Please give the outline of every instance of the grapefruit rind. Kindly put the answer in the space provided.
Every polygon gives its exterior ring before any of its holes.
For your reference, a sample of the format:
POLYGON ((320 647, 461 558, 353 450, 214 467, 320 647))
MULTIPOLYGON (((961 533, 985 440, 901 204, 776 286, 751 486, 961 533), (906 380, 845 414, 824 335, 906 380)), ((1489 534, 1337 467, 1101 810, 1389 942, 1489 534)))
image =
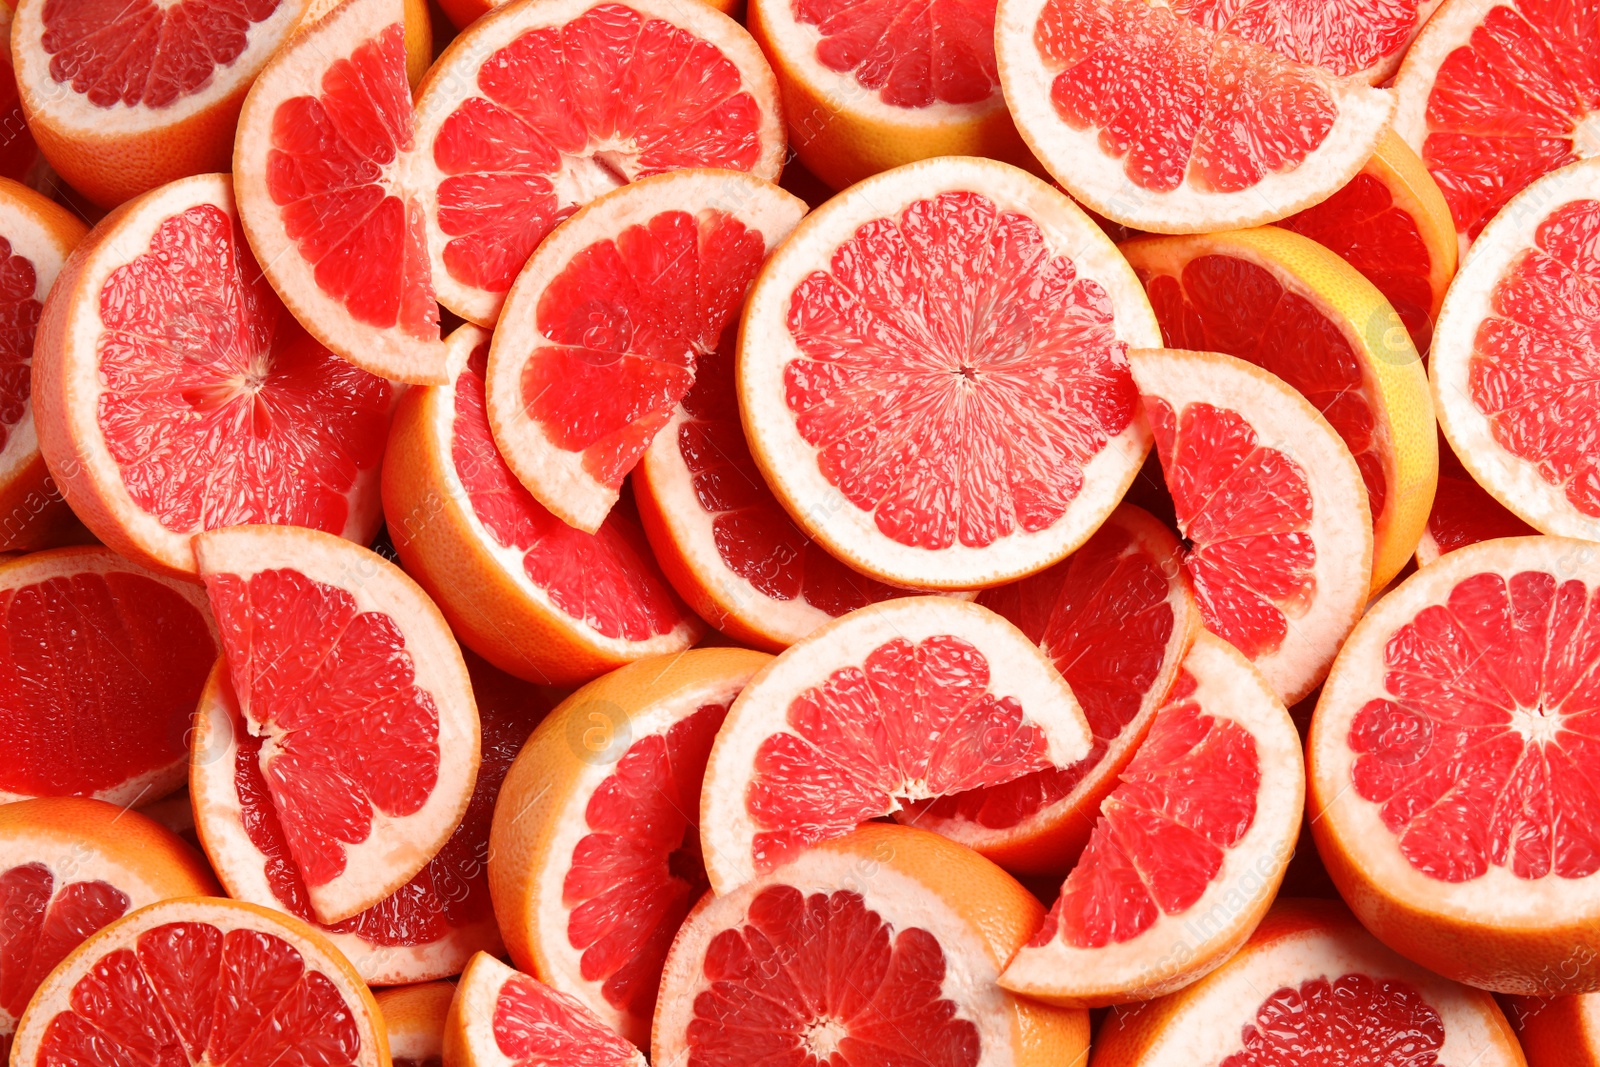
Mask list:
POLYGON ((165 827, 142 814, 106 802, 80 797, 50 797, 24 800, 0 805, 0 871, 31 862, 40 862, 57 874, 58 882, 104 880, 130 896, 130 912, 163 898, 216 894, 216 884, 198 853, 165 827))
POLYGON ((431 1057, 436 1060, 442 1055, 443 1033, 449 1008, 455 995, 456 984, 445 981, 433 981, 376 990, 373 995, 382 1014, 389 1042, 391 1056, 396 1061, 410 1060, 420 1064, 431 1057))

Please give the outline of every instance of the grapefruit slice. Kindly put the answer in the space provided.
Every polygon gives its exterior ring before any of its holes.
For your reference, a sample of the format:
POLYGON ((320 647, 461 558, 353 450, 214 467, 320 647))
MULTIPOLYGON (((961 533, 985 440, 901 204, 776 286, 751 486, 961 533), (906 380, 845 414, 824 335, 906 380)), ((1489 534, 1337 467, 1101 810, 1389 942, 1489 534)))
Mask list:
POLYGON ((1169 347, 1227 353, 1268 370, 1295 388, 1332 424, 1357 461, 1374 521, 1372 591, 1381 590, 1411 558, 1425 525, 1437 478, 1436 438, 1424 369, 1397 315, 1380 292, 1347 263, 1311 240, 1272 227, 1239 233, 1137 239, 1123 249, 1145 284, 1169 347))
POLYGON ((391 1055, 391 1067, 442 1067, 443 1037, 448 1012, 455 993, 455 985, 443 980, 377 990, 374 995, 384 1021, 391 1055))
POLYGON ((367 544, 380 525, 379 464, 397 391, 388 382, 340 360, 304 331, 267 284, 239 226, 228 176, 202 175, 171 183, 130 203, 100 225, 59 277, 40 326, 35 379, 41 449, 69 503, 103 542, 150 567, 185 576, 196 572, 191 537, 201 530, 249 522, 309 526, 367 544))
POLYGON ((1389 946, 1443 975, 1502 992, 1544 996, 1600 990, 1600 851, 1592 845, 1600 834, 1591 798, 1594 757, 1588 723, 1597 703, 1590 680, 1595 653, 1591 604, 1600 581, 1592 544, 1564 538, 1523 537, 1486 541, 1453 552, 1412 576, 1373 608, 1350 635, 1318 703, 1308 744, 1311 818, 1318 848, 1339 890, 1368 928, 1389 946))
POLYGON ((519 1067, 548 1064, 570 1064, 579 1067, 645 1067, 645 1059, 638 1049, 612 1032, 579 1001, 509 967, 483 952, 474 957, 463 976, 448 1016, 445 1035, 445 1061, 460 1067, 519 1067))
POLYGON ((1359 468, 1333 427, 1285 381, 1247 362, 1217 353, 1154 349, 1130 355, 1186 546, 1185 563, 1206 629, 1230 642, 1257 666, 1286 705, 1301 699, 1321 681, 1367 600, 1372 554, 1370 515, 1359 468))
POLYGON ((846 564, 888 583, 917 589, 966 589, 995 585, 1042 569, 1079 547, 1115 507, 1149 449, 1124 350, 1150 345, 1159 333, 1137 280, 1100 230, 1062 194, 1020 170, 990 160, 947 158, 914 163, 866 180, 809 215, 766 265, 751 292, 740 336, 738 394, 752 455, 780 502, 806 532, 846 564))
POLYGON ((1506 1010, 1530 1067, 1600 1067, 1600 995, 1576 995, 1556 998, 1507 997, 1506 1010))
POLYGON ((1408 46, 1441 0, 1381 0, 1375 3, 1342 2, 1309 6, 1290 0, 1180 0, 1173 9, 1198 26, 1254 41, 1291 60, 1323 69, 1338 76, 1353 76, 1372 84, 1382 83, 1397 71, 1408 46))
POLYGON ((1418 566, 1426 566, 1444 554, 1477 542, 1503 537, 1522 536, 1538 532, 1504 507, 1469 474, 1446 442, 1439 447, 1440 473, 1438 487, 1425 531, 1417 546, 1416 561, 1418 566))
POLYGON ((1114 789, 1101 804, 1092 837, 1041 928, 1007 965, 1000 983, 1013 992, 1068 1006, 1093 1006, 1147 999, 1184 987, 1219 966, 1244 942, 1270 907, 1296 844, 1304 798, 1304 774, 1299 735, 1280 700, 1250 663, 1223 640, 1203 633, 1183 660, 1183 671, 1114 789))
POLYGON ((1535 182, 1483 230, 1451 291, 1440 320, 1430 370, 1439 425, 1466 470, 1505 507, 1540 532, 1600 539, 1600 449, 1588 429, 1600 405, 1600 394, 1590 384, 1597 355, 1591 337, 1600 319, 1600 251, 1594 242, 1600 231, 1600 160, 1572 164, 1535 182))
POLYGON ((604 1023, 638 1045, 647 1045, 662 965, 679 924, 708 886, 701 861, 698 821, 702 777, 714 737, 736 695, 770 657, 743 649, 705 648, 628 665, 584 687, 561 704, 528 741, 509 774, 491 837, 489 876, 496 909, 512 959, 517 966, 580 1001, 604 1023))
POLYGON ((710 885, 719 894, 728 892, 815 843, 841 836, 865 821, 892 814, 906 803, 1009 782, 1031 772, 1071 766, 1089 753, 1092 740, 1082 709, 1048 658, 1023 632, 989 609, 945 597, 908 597, 861 608, 819 629, 778 656, 745 687, 727 715, 709 759, 701 802, 701 841, 710 885))
MULTIPOLYGON (((479 762, 480 727, 467 670, 447 625, 426 595, 392 563, 341 538, 304 528, 260 525, 223 528, 196 536, 196 556, 220 628, 228 673, 267 794, 262 808, 275 814, 313 915, 322 923, 338 923, 375 905, 411 880, 447 842, 468 810, 479 762)), ((204 806, 212 796, 192 789, 197 804, 204 806)), ((209 814, 201 809, 196 821, 205 826, 209 814)))
POLYGON ((201 858, 170 831, 143 815, 92 799, 63 797, 27 800, 0 806, 0 962, 0 1062, 8 1062, 14 1028, 39 983, 81 941, 125 913, 164 899, 217 893, 216 884, 201 858))
MULTIPOLYGON (((1284 217, 1328 197, 1358 172, 1376 145, 1393 111, 1392 94, 1287 58, 1244 36, 1206 25, 1208 4, 1169 6, 1146 0, 1004 0, 997 11, 996 42, 1000 80, 1018 128, 1035 155, 1072 196, 1113 221, 1145 231, 1187 233, 1251 226, 1284 217)), ((1217 4, 1216 11, 1236 12, 1240 4, 1217 4)))
POLYGON ((700 1067, 728 1063, 931 1063, 960 1067, 997 1063, 1036 1067, 1083 1062, 1089 1039, 1087 1014, 1013 996, 996 984, 1000 969, 1042 918, 1043 908, 1021 885, 976 853, 935 834, 900 826, 871 824, 799 854, 793 861, 724 896, 708 897, 689 915, 668 956, 652 1041, 652 1063, 700 1067))
POLYGON ((1014 584, 985 591, 977 601, 1015 624, 1055 664, 1083 709, 1094 740, 1089 754, 1069 766, 1034 772, 1003 784, 944 797, 897 812, 896 818, 964 843, 1015 874, 1065 876, 1087 842, 1101 804, 1148 730, 1200 625, 1198 611, 1183 568, 1180 544, 1167 528, 1142 509, 1125 504, 1118 508, 1087 543, 1064 562, 1014 584))
POLYGON ((743 300, 769 252, 789 234, 806 210, 802 201, 759 178, 729 171, 686 170, 634 182, 594 202, 553 231, 523 269, 507 298, 490 354, 487 381, 489 418, 496 442, 517 477, 541 503, 569 524, 588 533, 597 530, 618 498, 621 485, 692 386, 697 361, 709 352, 733 350, 743 300))
POLYGON ((383 489, 388 531, 406 568, 432 595, 462 641, 503 670, 535 682, 557 685, 580 683, 635 659, 687 649, 704 629, 675 597, 628 508, 616 508, 593 535, 573 529, 537 502, 518 481, 493 443, 486 406, 484 378, 489 353, 489 332, 466 324, 450 336, 451 367, 458 368, 452 385, 412 389, 397 410, 384 464, 383 489))
POLYGON ((97 545, 36 552, 0 564, 0 732, 6 740, 6 759, 0 762, 0 804, 30 796, 83 795, 122 805, 155 801, 183 785, 190 720, 207 673, 219 652, 217 632, 199 588, 159 577, 97 545))
POLYGON ((391 1063, 382 1018, 370 992, 344 958, 309 926, 276 912, 227 899, 191 897, 159 902, 117 920, 80 946, 44 981, 18 1027, 12 1062, 17 1067, 104 1067, 109 1064, 188 1063, 251 1065, 314 1063, 322 1067, 381 1067, 391 1063))
POLYGON ((1190 1067, 1200 1057, 1221 1067, 1276 1067, 1283 1064, 1348 1064, 1352 1067, 1381 1067, 1470 1064, 1476 1067, 1522 1067, 1523 1060, 1504 1015, 1489 994, 1444 980, 1388 952, 1361 929, 1338 903, 1285 899, 1271 911, 1240 952, 1225 965, 1194 985, 1131 1011, 1112 1012, 1096 1038, 1095 1058, 1124 1067, 1190 1067))
POLYGON ((417 154, 406 63, 402 0, 349 0, 297 34, 272 57, 246 98, 240 116, 232 163, 240 220, 266 277, 289 310, 318 342, 361 369, 398 381, 437 385, 447 380, 421 203, 406 180, 417 154))

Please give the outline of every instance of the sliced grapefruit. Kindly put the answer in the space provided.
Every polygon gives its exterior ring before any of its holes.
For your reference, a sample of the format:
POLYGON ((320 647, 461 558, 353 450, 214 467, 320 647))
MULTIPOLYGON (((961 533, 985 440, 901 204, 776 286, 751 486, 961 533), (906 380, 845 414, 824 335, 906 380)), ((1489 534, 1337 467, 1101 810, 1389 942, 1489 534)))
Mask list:
POLYGON ((739 695, 720 730, 707 767, 700 814, 702 848, 711 888, 723 894, 780 864, 808 845, 841 836, 865 821, 892 814, 904 804, 1007 782, 1035 771, 1069 767, 1088 754, 1092 740, 1082 709, 1044 652, 1004 618, 975 604, 944 597, 909 597, 864 607, 820 628, 773 660, 739 695))
POLYGON ((598 199, 554 230, 522 270, 508 296, 490 352, 487 381, 488 412, 496 443, 519 479, 540 502, 575 528, 594 533, 620 495, 620 486, 691 388, 698 359, 719 350, 731 355, 744 298, 769 252, 789 234, 806 210, 802 201, 758 177, 721 170, 684 170, 638 181, 598 199))
POLYGON ((444 1059, 454 1067, 531 1067, 535 1065, 571 1064, 575 1067, 645 1067, 645 1059, 638 1049, 612 1032, 579 1001, 509 967, 482 952, 472 960, 462 978, 446 1023, 444 1059))
POLYGON ((1440 472, 1438 487, 1425 531, 1417 546, 1416 559, 1418 566, 1426 566, 1444 554, 1477 542, 1502 537, 1522 536, 1538 532, 1504 507, 1467 472, 1446 441, 1439 446, 1440 472))
POLYGON ((219 174, 182 179, 138 198, 101 223, 62 272, 41 321, 35 375, 40 447, 68 501, 102 541, 148 566, 181 575, 195 573, 192 534, 207 529, 246 523, 278 523, 322 529, 366 544, 380 525, 379 465, 397 390, 389 383, 338 358, 305 332, 266 283, 237 222, 230 178, 219 174))
POLYGON ((1067 560, 1019 582, 984 592, 977 601, 1015 624, 1053 661, 1082 707, 1094 741, 1088 756, 1068 766, 1031 773, 1003 784, 949 796, 897 812, 896 819, 952 837, 1016 874, 1065 876, 1087 842, 1103 798, 1115 787, 1119 773, 1132 757, 1178 674, 1179 666, 1200 627, 1198 610, 1182 565, 1181 547, 1172 532, 1140 508, 1124 504, 1067 560))
POLYGON ((1441 0, 1379 0, 1375 2, 1342 2, 1308 5, 1292 0, 1179 0, 1173 8, 1196 25, 1254 41, 1294 61, 1318 67, 1338 76, 1354 76, 1376 85, 1392 76, 1401 63, 1407 47, 1441 0))
POLYGON ((594 535, 572 529, 535 500, 516 478, 493 443, 485 401, 484 377, 489 351, 489 332, 466 324, 450 336, 451 366, 458 369, 452 385, 412 389, 397 410, 384 464, 383 490, 390 537, 410 573, 430 592, 463 642, 505 671, 538 683, 564 685, 586 681, 615 667, 646 656, 681 651, 696 642, 704 627, 677 599, 655 563, 637 523, 625 507, 615 509, 594 535))
POLYGON ((1222 352, 1264 368, 1293 386, 1333 425, 1357 461, 1374 521, 1372 591, 1381 590, 1409 560, 1425 526, 1437 479, 1437 444, 1425 371, 1399 318, 1380 292, 1349 264, 1309 239, 1273 227, 1236 233, 1136 239, 1123 248, 1145 284, 1168 346, 1222 352))
POLYGON ((517 966, 585 1004, 602 1021, 639 1046, 647 1045, 663 960, 682 919, 708 886, 701 861, 698 821, 702 776, 714 737, 736 695, 770 657, 743 649, 710 647, 628 665, 584 687, 561 704, 529 740, 508 777, 491 838, 489 881, 507 946, 517 966))
POLYGON ((921 590, 992 586, 1043 569, 1080 545, 1115 507, 1149 449, 1124 351, 1151 344, 1159 332, 1135 277, 1098 228, 1062 194, 1020 170, 990 160, 947 158, 916 163, 867 179, 808 216, 766 265, 751 292, 741 332, 737 376, 740 405, 753 457, 779 500, 805 531, 846 564, 887 582, 921 590))
POLYGON ((1591 994, 1551 998, 1507 997, 1506 1010, 1520 1043, 1529 1067, 1600 1067, 1600 996, 1591 994))
MULTIPOLYGON (((331 535, 295 526, 234 526, 196 536, 196 554, 212 607, 218 618, 229 678, 249 739, 260 744, 255 758, 267 792, 263 808, 276 814, 287 855, 298 869, 312 913, 323 923, 338 923, 371 907, 408 883, 448 841, 469 807, 479 760, 480 729, 467 669, 444 619, 419 587, 376 553, 331 535)), ((213 797, 192 789, 197 804, 205 806, 213 797)), ((201 809, 197 821, 204 827, 210 816, 201 809)))
POLYGON ((1370 515, 1359 468, 1332 425, 1283 380, 1244 361, 1217 353, 1154 349, 1130 356, 1186 546, 1185 561, 1206 629, 1230 642, 1257 666, 1287 705, 1299 700, 1321 681, 1367 600, 1372 554, 1370 515))
POLYGON ((374 995, 385 1024, 391 1056, 391 1067, 443 1067, 443 1038, 448 1012, 457 987, 443 980, 377 990, 374 995))

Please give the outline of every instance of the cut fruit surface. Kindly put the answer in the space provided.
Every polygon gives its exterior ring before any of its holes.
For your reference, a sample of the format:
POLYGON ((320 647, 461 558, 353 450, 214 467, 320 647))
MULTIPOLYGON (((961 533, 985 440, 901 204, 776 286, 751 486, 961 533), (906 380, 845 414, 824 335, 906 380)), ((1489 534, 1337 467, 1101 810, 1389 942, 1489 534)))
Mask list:
POLYGON ((944 158, 912 164, 863 181, 806 218, 761 272, 746 307, 737 366, 739 398, 752 454, 779 501, 806 532, 848 565, 892 584, 923 589, 966 589, 995 585, 1042 569, 1082 544, 1115 506, 1149 449, 1125 355, 1127 346, 1147 346, 1159 333, 1137 280, 1100 230, 1063 195, 1022 171, 991 160, 944 158))
POLYGON ((124 805, 157 800, 181 786, 187 757, 187 735, 196 701, 220 644, 202 592, 196 586, 159 577, 99 546, 50 550, 13 559, 0 566, 0 734, 6 739, 7 758, 0 765, 0 802, 34 796, 85 795, 124 805))
POLYGON ((973 604, 943 597, 911 597, 870 605, 824 626, 777 657, 740 693, 716 738, 701 799, 701 843, 710 885, 724 894, 819 841, 841 836, 865 821, 890 815, 904 804, 1007 782, 1032 772, 1070 766, 1088 754, 1092 738, 1082 710, 1048 657, 1020 630, 995 613, 973 604))
POLYGON ((1280 700, 1248 661, 1222 639, 1203 633, 1183 660, 1183 670, 1114 789, 1102 802, 1092 836, 1040 930, 1007 966, 1000 980, 1007 989, 1054 1003, 1087 1006, 1142 1000, 1181 988, 1221 965, 1248 937, 1272 903, 1296 843, 1305 796, 1299 734, 1280 700))
POLYGON ((561 685, 583 682, 634 659, 685 650, 702 634, 703 626, 675 597, 627 506, 616 508, 592 536, 569 527, 531 496, 507 466, 491 435, 483 385, 489 349, 489 332, 467 324, 451 334, 449 345, 455 376, 452 385, 412 389, 397 410, 384 464, 383 493, 390 537, 410 573, 431 593, 463 642, 505 671, 538 683, 561 685))
MULTIPOLYGON (((598 196, 640 178, 684 168, 716 168, 776 181, 784 161, 785 143, 776 85, 758 46, 738 23, 705 3, 677 4, 656 0, 552 0, 543 4, 505 4, 463 33, 440 58, 418 93, 416 182, 428 228, 434 279, 441 303, 470 321, 493 326, 518 273, 555 225, 598 196)), ((724 197, 728 210, 738 206, 737 186, 724 197)))
POLYGON ((1375 85, 1394 75, 1410 42, 1441 0, 1384 0, 1374 3, 1342 2, 1310 5, 1299 0, 1180 0, 1173 9, 1196 25, 1256 42, 1291 60, 1320 68, 1338 76, 1355 76, 1375 85))
POLYGON ((1426 566, 1444 554, 1484 540, 1533 534, 1538 532, 1505 508, 1467 472, 1446 441, 1439 445, 1440 473, 1438 486, 1426 529, 1417 547, 1416 558, 1418 566, 1426 566))
POLYGON ((758 177, 721 170, 685 170, 637 181, 600 198, 555 229, 523 268, 509 294, 491 348, 487 373, 487 405, 494 439, 516 476, 541 503, 572 526, 591 533, 598 529, 620 494, 622 484, 694 383, 697 361, 714 352, 731 358, 746 294, 770 251, 789 234, 806 210, 803 202, 758 177))
MULTIPOLYGON (((453 834, 468 808, 479 763, 480 728, 467 669, 444 619, 420 588, 395 566, 369 550, 328 534, 295 527, 242 525, 197 535, 195 551, 222 637, 230 682, 266 788, 265 804, 275 815, 312 911, 321 923, 338 923, 386 899, 417 875, 453 834)), ((198 805, 211 796, 192 791, 198 805)))
POLYGON ((1059 670, 1083 709, 1094 742, 1088 755, 1070 766, 1033 772, 1005 783, 914 805, 895 815, 898 820, 937 832, 972 847, 1012 873, 1064 876, 1087 842, 1101 803, 1143 738, 1201 624, 1174 534, 1142 509, 1124 504, 1068 559, 1037 575, 983 593, 977 602, 1007 618, 1033 640, 1059 670))
POLYGON ((304 331, 267 284, 237 222, 230 178, 219 173, 174 182, 131 203, 100 225, 59 277, 41 321, 36 373, 40 447, 68 501, 102 541, 149 566, 180 574, 194 574, 193 533, 243 523, 282 523, 317 528, 366 544, 380 525, 379 464, 397 391, 390 383, 340 360, 304 331))
POLYGON ((483 952, 474 958, 463 975, 446 1023, 444 1060, 460 1067, 533 1067, 561 1064, 577 1067, 646 1067, 640 1051, 614 1033, 579 1001, 509 967, 483 952))
POLYGON ((443 1067, 443 1039, 448 1013, 457 987, 451 982, 436 981, 379 990, 374 995, 385 1024, 391 1056, 391 1067, 443 1067))

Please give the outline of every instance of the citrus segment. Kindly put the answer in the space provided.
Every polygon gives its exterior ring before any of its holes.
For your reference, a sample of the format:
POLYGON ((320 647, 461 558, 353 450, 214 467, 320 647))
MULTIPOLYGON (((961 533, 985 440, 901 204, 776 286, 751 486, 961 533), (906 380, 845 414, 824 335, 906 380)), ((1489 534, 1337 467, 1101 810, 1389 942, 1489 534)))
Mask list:
POLYGON ((1389 0, 1368 4, 1348 2, 1314 6, 1293 0, 1246 0, 1242 3, 1219 0, 1184 0, 1173 7, 1189 21, 1214 31, 1225 32, 1263 45, 1289 59, 1326 70, 1338 76, 1357 76, 1376 85, 1393 74, 1413 38, 1440 0, 1389 0))
POLYGON ((445 1061, 465 1067, 531 1067, 543 1064, 570 1064, 574 1067, 645 1067, 644 1057, 634 1046, 621 1039, 575 999, 509 967, 482 952, 472 960, 462 978, 446 1024, 445 1061))
POLYGON ((443 1037, 448 1013, 456 986, 443 980, 376 990, 374 996, 383 1017, 391 1054, 391 1067, 442 1067, 443 1037))
POLYGON ((1533 534, 1537 531, 1510 512, 1473 479, 1445 441, 1440 447, 1440 475, 1438 487, 1425 532, 1417 547, 1417 566, 1426 566, 1444 554, 1480 541, 1533 534))

